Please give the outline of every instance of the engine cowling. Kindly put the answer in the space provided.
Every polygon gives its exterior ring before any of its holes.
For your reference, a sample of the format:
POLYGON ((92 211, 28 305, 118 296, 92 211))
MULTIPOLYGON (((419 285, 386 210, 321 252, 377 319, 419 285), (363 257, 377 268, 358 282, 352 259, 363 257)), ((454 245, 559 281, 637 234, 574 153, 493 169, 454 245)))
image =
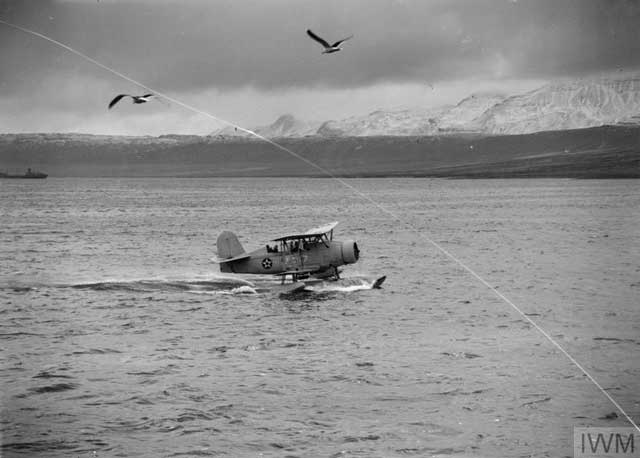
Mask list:
POLYGON ((356 241, 354 240, 347 240, 342 242, 341 253, 343 263, 347 264, 351 264, 357 262, 360 255, 360 251, 356 241))

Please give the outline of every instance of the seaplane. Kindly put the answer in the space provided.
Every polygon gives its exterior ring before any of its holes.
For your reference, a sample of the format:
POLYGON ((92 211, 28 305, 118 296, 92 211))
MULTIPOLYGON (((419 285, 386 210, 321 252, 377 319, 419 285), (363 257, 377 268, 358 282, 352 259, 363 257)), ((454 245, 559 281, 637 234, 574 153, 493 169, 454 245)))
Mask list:
MULTIPOLYGON (((221 272, 226 273, 272 275, 281 277, 280 293, 291 293, 304 290, 307 286, 324 281, 336 281, 340 279, 340 266, 356 263, 360 257, 360 250, 355 240, 338 241, 333 239, 333 233, 338 221, 312 229, 305 232, 290 234, 273 239, 263 247, 250 252, 246 252, 235 234, 229 231, 222 232, 217 239, 218 258, 212 261, 219 263, 221 272), (287 283, 287 277, 292 281, 287 283)), ((370 288, 379 289, 387 276, 383 276, 373 282, 370 288)))

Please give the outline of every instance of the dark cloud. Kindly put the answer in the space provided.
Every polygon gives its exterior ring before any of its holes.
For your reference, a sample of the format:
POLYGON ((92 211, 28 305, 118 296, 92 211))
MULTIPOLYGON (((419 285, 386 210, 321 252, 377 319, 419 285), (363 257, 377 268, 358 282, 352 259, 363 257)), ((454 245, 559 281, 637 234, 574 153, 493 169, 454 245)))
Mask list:
MULTIPOLYGON (((576 77, 596 72, 640 68, 640 41, 636 38, 640 15, 639 0, 325 0, 318 2, 291 0, 0 0, 0 18, 50 36, 149 86, 230 119, 243 120, 251 125, 268 123, 284 112, 302 112, 302 118, 314 119, 338 118, 404 103, 455 103, 481 85, 520 87, 526 81, 540 82, 558 77, 576 77), (321 47, 305 35, 307 27, 330 40, 355 35, 338 54, 321 55, 321 47), (420 92, 427 83, 440 89, 420 92)), ((202 119, 176 107, 121 105, 116 112, 105 108, 115 93, 141 90, 134 85, 50 43, 0 24, 0 131, 68 131, 140 133, 214 131, 216 126, 196 126, 202 119)))
MULTIPOLYGON (((616 67, 637 67, 640 63, 640 41, 636 36, 640 21, 639 2, 616 0, 459 0, 411 1, 364 0, 309 2, 285 0, 258 2, 223 0, 64 1, 0 0, 1 17, 51 36, 147 84, 167 90, 180 91, 251 86, 263 89, 318 86, 357 87, 378 82, 432 81, 494 76, 497 60, 505 67, 501 76, 512 78, 570 76, 616 67), (305 29, 309 27, 332 40, 353 33, 356 38, 346 43, 344 51, 330 56, 320 55, 321 47, 306 37, 305 29)), ((34 38, 0 26, 0 49, 4 63, 1 76, 6 86, 31 84, 50 73, 75 74, 91 70, 75 57, 34 38)))

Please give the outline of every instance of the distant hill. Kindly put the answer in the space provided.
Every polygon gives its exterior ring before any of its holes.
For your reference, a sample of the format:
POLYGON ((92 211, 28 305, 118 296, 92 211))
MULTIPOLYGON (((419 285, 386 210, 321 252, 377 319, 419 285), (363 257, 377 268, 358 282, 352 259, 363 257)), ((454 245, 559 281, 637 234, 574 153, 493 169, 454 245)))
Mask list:
MULTIPOLYGON (((483 177, 640 177, 640 126, 605 126, 594 128, 515 135, 485 135, 465 133, 418 136, 373 136, 282 138, 279 143, 334 175, 366 177, 382 176, 483 177)), ((0 171, 23 171, 30 167, 47 173, 52 177, 68 176, 193 177, 241 176, 327 176, 323 172, 264 141, 220 136, 192 136, 166 135, 158 137, 127 137, 72 134, 0 134, 0 171)))
MULTIPOLYGON (((640 125, 640 76, 616 75, 606 78, 589 78, 550 84, 525 94, 508 96, 504 94, 492 93, 475 94, 462 100, 456 105, 424 109, 419 108, 400 110, 378 110, 365 115, 336 120, 328 120, 322 123, 306 123, 289 115, 282 116, 271 125, 251 129, 262 135, 271 138, 296 138, 313 135, 329 137, 456 135, 462 132, 488 135, 503 134, 525 134, 543 131, 576 129, 609 125, 640 125)), ((239 134, 228 127, 214 134, 230 136, 239 134)))
MULTIPOLYGON (((268 138, 297 137, 302 137, 315 134, 321 123, 315 122, 308 122, 300 120, 290 114, 286 114, 279 117, 274 123, 270 125, 251 128, 253 132, 268 138)), ((230 126, 228 126, 213 133, 214 136, 233 137, 253 137, 247 133, 230 126)))

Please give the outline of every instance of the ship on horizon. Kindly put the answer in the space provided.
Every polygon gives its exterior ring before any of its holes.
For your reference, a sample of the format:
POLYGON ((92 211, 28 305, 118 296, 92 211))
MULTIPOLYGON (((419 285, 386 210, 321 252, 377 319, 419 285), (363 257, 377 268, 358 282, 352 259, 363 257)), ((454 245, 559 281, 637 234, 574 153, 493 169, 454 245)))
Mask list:
POLYGON ((24 174, 11 174, 3 172, 0 172, 0 178, 34 179, 42 179, 47 178, 48 175, 44 173, 32 170, 30 167, 24 174))

